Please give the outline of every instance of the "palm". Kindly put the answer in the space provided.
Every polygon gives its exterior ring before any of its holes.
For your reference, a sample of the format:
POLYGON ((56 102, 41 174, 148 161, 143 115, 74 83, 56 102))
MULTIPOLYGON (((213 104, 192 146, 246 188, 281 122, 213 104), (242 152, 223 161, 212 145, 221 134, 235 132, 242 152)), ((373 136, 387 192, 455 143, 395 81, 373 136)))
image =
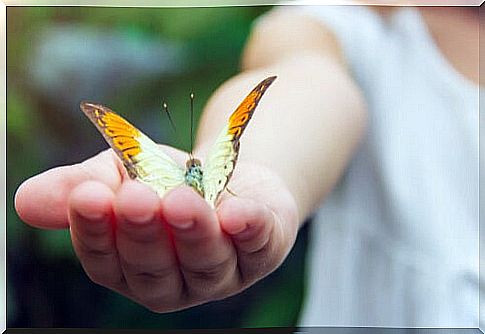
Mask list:
MULTIPOLYGON (((86 272, 93 281, 119 292, 155 311, 164 312, 183 308, 235 294, 272 271, 284 258, 293 243, 297 230, 296 208, 292 199, 282 182, 268 170, 251 164, 239 163, 228 186, 235 196, 226 191, 222 194, 216 211, 212 210, 200 196, 186 186, 170 192, 162 199, 144 185, 131 181, 115 156, 110 152, 105 152, 79 165, 54 169, 29 180, 19 189, 16 200, 16 207, 22 219, 32 225, 44 228, 70 228, 74 248, 86 272)), ((168 152, 176 161, 183 162, 187 154, 168 148, 168 152)))

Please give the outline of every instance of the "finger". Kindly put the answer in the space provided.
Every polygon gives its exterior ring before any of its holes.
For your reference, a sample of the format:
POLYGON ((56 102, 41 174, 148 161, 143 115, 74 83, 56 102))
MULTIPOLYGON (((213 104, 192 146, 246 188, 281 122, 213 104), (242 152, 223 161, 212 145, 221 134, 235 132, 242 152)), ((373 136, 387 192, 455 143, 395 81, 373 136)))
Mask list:
POLYGON ((93 181, 88 181, 81 184, 74 189, 69 199, 69 211, 71 236, 74 249, 84 269, 89 277, 95 282, 101 285, 117 290, 126 290, 126 286, 121 269, 115 245, 112 221, 112 205, 114 198, 114 193, 109 187, 102 183, 93 181))
POLYGON ((182 292, 182 281, 171 242, 160 216, 160 198, 156 193, 141 183, 133 181, 127 181, 122 186, 117 194, 114 207, 117 223, 117 229, 116 234, 118 251, 123 271, 130 289, 145 305, 155 311, 178 300, 182 292))
POLYGON ((283 232, 281 226, 278 222, 274 213, 266 206, 250 199, 235 197, 228 199, 221 204, 218 209, 218 216, 221 227, 226 233, 230 235, 237 251, 238 262, 239 268, 243 281, 250 282, 257 278, 261 278, 261 275, 269 273, 280 264, 286 252, 288 241, 283 232))
POLYGON ((237 270, 235 251, 230 240, 221 230, 215 213, 201 197, 188 187, 181 187, 167 194, 162 201, 162 210, 164 218, 171 228, 177 255, 189 294, 196 296, 210 295, 214 298, 216 293, 221 293, 235 284, 239 278, 237 270))
POLYGON ((18 189, 15 198, 15 207, 21 219, 32 226, 44 228, 66 228, 69 226, 68 221, 68 199, 70 194, 73 189, 84 181, 95 180, 105 183, 112 189, 116 189, 120 184, 122 179, 119 164, 111 150, 100 153, 94 157, 76 165, 60 167, 52 169, 29 179, 22 184, 18 189))

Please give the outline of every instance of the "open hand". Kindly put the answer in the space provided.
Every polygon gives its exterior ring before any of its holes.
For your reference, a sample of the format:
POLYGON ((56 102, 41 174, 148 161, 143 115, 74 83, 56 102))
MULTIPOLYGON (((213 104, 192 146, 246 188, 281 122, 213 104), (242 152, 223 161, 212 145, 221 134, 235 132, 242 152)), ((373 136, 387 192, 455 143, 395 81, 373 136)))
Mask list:
MULTIPOLYGON (((112 151, 108 150, 80 164, 56 168, 29 179, 18 189, 15 201, 17 212, 23 221, 33 226, 48 229, 69 228, 74 249, 86 273, 93 281, 128 297, 155 312, 168 312, 227 297, 237 293, 273 271, 284 259, 294 243, 298 227, 298 212, 294 199, 282 181, 268 168, 239 162, 229 185, 236 197, 225 191, 215 212, 193 189, 185 186, 172 190, 161 199, 148 187, 136 181, 130 180, 119 160, 112 151)), ((187 154, 165 147, 166 151, 177 161, 183 161, 187 154)))

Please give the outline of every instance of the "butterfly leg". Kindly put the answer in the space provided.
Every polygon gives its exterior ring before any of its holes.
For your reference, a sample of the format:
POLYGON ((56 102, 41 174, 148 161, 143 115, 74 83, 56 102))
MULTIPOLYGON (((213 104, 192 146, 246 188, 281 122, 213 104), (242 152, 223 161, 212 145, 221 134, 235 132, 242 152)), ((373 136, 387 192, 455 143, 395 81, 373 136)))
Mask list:
POLYGON ((234 193, 234 192, 229 189, 229 187, 226 187, 225 190, 232 195, 236 197, 238 196, 234 193))

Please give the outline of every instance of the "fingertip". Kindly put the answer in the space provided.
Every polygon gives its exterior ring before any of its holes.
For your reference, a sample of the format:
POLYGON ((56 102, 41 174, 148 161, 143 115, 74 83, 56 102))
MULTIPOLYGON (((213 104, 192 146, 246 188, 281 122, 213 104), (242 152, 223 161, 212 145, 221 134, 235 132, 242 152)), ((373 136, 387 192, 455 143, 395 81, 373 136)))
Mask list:
POLYGON ((69 207, 71 212, 79 215, 90 220, 100 220, 111 213, 114 194, 110 187, 109 187, 103 183, 95 181, 87 181, 82 183, 75 188, 73 190, 69 197, 69 207))
POLYGON ((264 205, 253 200, 235 197, 236 198, 230 198, 222 203, 221 204, 217 212, 221 227, 225 232, 232 236, 242 240, 249 239, 256 234, 265 228, 268 223, 270 223, 271 213, 269 209, 264 205))
POLYGON ((173 227, 181 229, 189 229, 194 225, 196 220, 200 220, 202 221, 210 219, 213 215, 212 210, 203 198, 199 195, 191 188, 187 186, 183 186, 173 190, 166 194, 162 201, 162 210, 165 220, 173 227))
POLYGON ((27 204, 27 200, 26 199, 29 185, 28 184, 30 180, 31 179, 24 181, 17 189, 14 196, 14 206, 17 213, 21 220, 25 222, 30 224, 31 217, 29 217, 27 204))
POLYGON ((75 187, 88 180, 99 180, 115 189, 120 178, 116 170, 112 168, 105 156, 99 155, 79 164, 53 168, 28 179, 18 188, 14 198, 15 208, 22 220, 31 226, 48 229, 65 228, 69 227, 69 198, 75 187))
POLYGON ((123 184, 116 195, 116 198, 114 208, 116 215, 122 218, 122 220, 135 223, 144 223, 153 220, 154 216, 158 215, 160 207, 160 198, 154 191, 147 186, 139 182, 131 180, 127 180, 123 184))
MULTIPOLYGON (((45 185, 44 175, 48 173, 43 173, 25 180, 18 188, 14 197, 14 203, 15 209, 20 219, 28 225, 39 228, 52 229, 64 228, 68 227, 67 213, 66 209, 66 199, 62 196, 56 196, 49 203, 48 194, 45 185)), ((63 192, 64 188, 59 191, 63 192)))

